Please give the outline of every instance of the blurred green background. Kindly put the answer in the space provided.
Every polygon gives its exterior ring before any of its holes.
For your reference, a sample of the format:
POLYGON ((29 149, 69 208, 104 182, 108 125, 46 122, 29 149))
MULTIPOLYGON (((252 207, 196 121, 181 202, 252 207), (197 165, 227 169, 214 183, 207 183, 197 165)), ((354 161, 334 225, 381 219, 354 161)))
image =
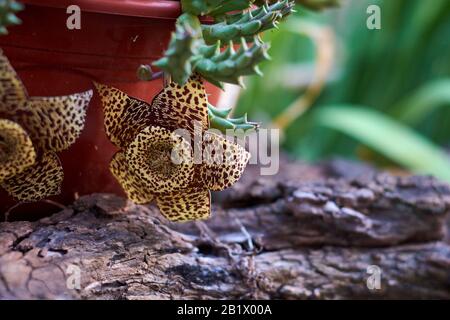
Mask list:
POLYGON ((271 61, 261 66, 265 77, 249 77, 246 81, 247 90, 242 91, 235 114, 239 115, 248 112, 251 119, 283 129, 282 147, 293 157, 308 161, 316 161, 336 156, 361 159, 385 168, 431 174, 450 182, 450 36, 450 0, 350 0, 341 1, 340 7, 316 12, 297 6, 297 12, 281 25, 279 32, 268 32, 265 36, 271 43, 271 61), (381 8, 381 30, 369 30, 365 23, 370 15, 365 10, 373 3, 381 8))

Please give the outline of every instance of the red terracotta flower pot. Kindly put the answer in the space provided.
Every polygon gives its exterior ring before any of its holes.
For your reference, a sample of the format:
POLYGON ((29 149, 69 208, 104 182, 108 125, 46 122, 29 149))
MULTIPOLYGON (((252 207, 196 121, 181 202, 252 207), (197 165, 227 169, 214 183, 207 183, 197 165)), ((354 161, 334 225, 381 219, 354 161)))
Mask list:
MULTIPOLYGON (((162 89, 162 80, 147 82, 139 81, 136 76, 136 70, 140 64, 154 61, 160 57, 167 46, 176 18, 180 13, 179 1, 125 0, 21 0, 27 7, 17 15, 22 19, 22 25, 9 28, 10 35, 0 37, 0 45, 24 83, 31 96, 53 96, 71 94, 93 88, 93 81, 115 86, 133 96, 149 101, 162 89), (81 30, 69 30, 66 26, 67 17, 66 8, 74 4, 81 8, 81 30)), ((61 195, 51 199, 63 204, 71 203, 77 195, 104 192, 122 194, 122 190, 109 171, 109 162, 116 150, 106 137, 103 126, 103 116, 99 99, 95 94, 89 106, 85 127, 80 137, 72 147, 60 155, 65 175, 61 195)), ((4 212, 15 203, 4 191, 0 191, 0 213, 4 212)), ((33 214, 40 215, 50 212, 49 206, 42 202, 33 206, 33 214)), ((214 103, 220 93, 219 89, 209 85, 210 100, 214 103)), ((29 205, 22 205, 13 211, 17 218, 20 211, 27 212, 29 205)))

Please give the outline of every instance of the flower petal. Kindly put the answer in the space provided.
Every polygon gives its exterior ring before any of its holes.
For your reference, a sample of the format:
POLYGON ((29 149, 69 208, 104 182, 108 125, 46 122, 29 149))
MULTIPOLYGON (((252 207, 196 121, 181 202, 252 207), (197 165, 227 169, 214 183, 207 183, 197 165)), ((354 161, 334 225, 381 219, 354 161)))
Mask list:
POLYGON ((172 81, 168 87, 164 88, 154 99, 152 105, 154 116, 157 120, 156 124, 165 127, 172 131, 180 128, 189 130, 190 133, 194 133, 194 123, 197 122, 200 124, 202 130, 207 130, 209 126, 208 110, 207 105, 207 99, 205 89, 201 77, 195 73, 183 87, 172 81))
POLYGON ((19 124, 5 119, 0 119, 0 183, 5 180, 10 178, 17 174, 21 173, 23 171, 28 167, 34 164, 36 159, 36 153, 31 140, 29 136, 19 124))
POLYGON ((153 199, 153 195, 144 183, 130 170, 126 160, 124 152, 117 152, 113 157, 110 164, 110 169, 115 178, 117 179, 126 193, 129 199, 138 204, 143 204, 150 203, 153 199))
POLYGON ((156 193, 164 193, 171 192, 183 189, 189 186, 192 181, 194 172, 194 167, 192 159, 192 152, 190 144, 183 138, 175 134, 164 128, 158 127, 147 127, 139 133, 126 150, 126 157, 130 170, 136 174, 149 189, 156 193))
POLYGON ((211 196, 209 190, 203 189, 190 189, 179 192, 163 194, 158 195, 156 199, 157 203, 162 215, 164 215, 169 221, 186 221, 204 219, 210 218, 211 196))
POLYGON ((59 159, 56 154, 52 152, 47 152, 34 165, 26 169, 21 173, 7 180, 3 181, 2 186, 12 197, 19 201, 38 201, 47 197, 59 194, 64 175, 59 159))
POLYGON ((76 141, 84 127, 86 115, 86 110, 92 96, 92 90, 67 96, 53 97, 31 97, 27 103, 29 107, 27 111, 18 113, 15 118, 24 127, 39 150, 58 152, 66 149, 76 141))
POLYGON ((22 108, 24 106, 24 102, 27 100, 27 93, 25 88, 22 82, 13 68, 7 58, 0 48, 0 113, 4 112, 8 114, 14 113, 18 108, 22 108))
POLYGON ((120 148, 125 148, 135 137, 143 129, 153 124, 153 117, 151 111, 151 106, 147 103, 129 96, 125 93, 115 88, 96 83, 96 87, 102 101, 104 113, 104 124, 106 133, 112 143, 120 148))
POLYGON ((201 168, 201 177, 204 184, 210 189, 216 191, 222 190, 231 186, 239 180, 250 158, 250 153, 246 151, 243 147, 235 143, 229 141, 220 135, 210 132, 205 132, 203 142, 203 164, 201 168))

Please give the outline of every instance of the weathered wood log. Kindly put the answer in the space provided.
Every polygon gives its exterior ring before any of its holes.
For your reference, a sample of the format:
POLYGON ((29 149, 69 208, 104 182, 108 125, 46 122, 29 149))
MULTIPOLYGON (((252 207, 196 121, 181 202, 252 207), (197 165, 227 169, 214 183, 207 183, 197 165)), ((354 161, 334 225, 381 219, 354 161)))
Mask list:
POLYGON ((395 178, 386 174, 374 175, 346 180, 333 179, 304 182, 275 179, 254 181, 232 189, 214 210, 214 217, 207 222, 179 224, 167 223, 154 206, 138 206, 116 196, 100 194, 82 197, 71 206, 57 214, 34 222, 8 222, 0 224, 0 298, 172 299, 200 298, 205 299, 256 298, 295 299, 380 298, 450 298, 450 246, 445 242, 446 217, 450 209, 450 187, 431 178, 423 177, 395 178), (369 289, 366 282, 370 276, 367 267, 376 265, 381 272, 381 289, 369 289))

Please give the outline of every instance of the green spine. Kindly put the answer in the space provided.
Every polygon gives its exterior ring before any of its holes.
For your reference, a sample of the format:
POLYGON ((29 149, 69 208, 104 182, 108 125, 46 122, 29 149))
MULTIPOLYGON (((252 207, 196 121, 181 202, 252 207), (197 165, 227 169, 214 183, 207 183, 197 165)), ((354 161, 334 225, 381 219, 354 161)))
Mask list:
POLYGON ((11 0, 0 0, 0 35, 4 35, 8 34, 6 27, 8 26, 17 25, 21 23, 21 21, 15 14, 23 9, 23 5, 15 1, 11 0))
POLYGON ((271 5, 263 5, 262 7, 246 12, 224 15, 220 22, 210 25, 202 25, 203 37, 207 44, 212 44, 219 40, 223 42, 236 41, 243 37, 250 41, 257 34, 272 28, 276 28, 279 21, 291 13, 295 3, 288 0, 284 0, 271 5))
POLYGON ((250 47, 247 46, 245 39, 241 38, 241 45, 237 51, 234 50, 234 44, 231 40, 224 51, 220 51, 221 46, 219 40, 215 45, 209 46, 204 46, 201 50, 203 53, 195 62, 194 70, 202 75, 205 79, 218 86, 222 87, 221 82, 225 82, 234 84, 243 85, 241 77, 254 74, 263 75, 256 64, 266 60, 270 60, 268 53, 269 45, 263 42, 256 37, 253 40, 253 45, 250 47))
POLYGON ((227 133, 227 130, 240 131, 244 131, 246 134, 249 131, 256 131, 259 127, 259 123, 251 122, 247 121, 247 113, 243 117, 232 119, 234 118, 228 118, 230 113, 232 109, 218 109, 210 104, 208 106, 208 114, 210 122, 210 127, 219 130, 224 133, 227 133))

